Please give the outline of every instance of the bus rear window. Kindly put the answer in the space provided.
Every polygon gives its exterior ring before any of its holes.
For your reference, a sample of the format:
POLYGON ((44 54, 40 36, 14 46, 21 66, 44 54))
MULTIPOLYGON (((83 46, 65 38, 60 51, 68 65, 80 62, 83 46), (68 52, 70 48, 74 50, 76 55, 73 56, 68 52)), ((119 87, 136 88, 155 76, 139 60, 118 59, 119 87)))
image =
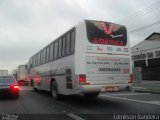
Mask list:
POLYGON ((94 21, 86 20, 85 23, 86 21, 87 36, 90 43, 97 44, 109 45, 120 46, 125 46, 127 43, 127 32, 126 27, 121 25, 115 24, 108 22, 98 21, 94 21))

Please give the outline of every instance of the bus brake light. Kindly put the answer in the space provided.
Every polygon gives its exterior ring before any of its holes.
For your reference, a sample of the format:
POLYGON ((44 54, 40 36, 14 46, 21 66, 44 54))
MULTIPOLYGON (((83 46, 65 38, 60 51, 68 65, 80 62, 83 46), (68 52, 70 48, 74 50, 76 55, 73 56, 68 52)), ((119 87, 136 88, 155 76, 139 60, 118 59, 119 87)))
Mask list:
POLYGON ((133 81, 133 74, 130 74, 130 79, 128 83, 132 83, 133 81))
POLYGON ((86 83, 86 75, 79 75, 79 83, 82 85, 89 85, 89 83, 86 83))

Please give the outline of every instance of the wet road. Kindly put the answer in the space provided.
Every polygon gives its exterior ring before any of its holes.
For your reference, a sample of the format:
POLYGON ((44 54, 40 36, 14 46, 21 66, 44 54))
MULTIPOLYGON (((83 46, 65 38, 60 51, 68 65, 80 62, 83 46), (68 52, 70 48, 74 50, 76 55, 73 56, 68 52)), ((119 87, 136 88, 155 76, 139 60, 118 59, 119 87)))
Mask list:
POLYGON ((125 92, 113 93, 103 93, 99 95, 98 99, 94 100, 90 100, 86 99, 82 96, 74 96, 64 97, 64 99, 60 101, 56 101, 52 99, 50 93, 43 91, 38 92, 34 92, 31 87, 22 87, 20 93, 20 98, 18 99, 13 99, 8 96, 0 96, 0 113, 5 114, 5 113, 14 114, 21 114, 26 115, 30 114, 39 115, 40 119, 41 118, 51 115, 54 115, 55 119, 61 119, 61 118, 71 120, 97 119, 106 119, 107 117, 108 116, 113 117, 113 114, 143 114, 160 113, 160 95, 158 94, 144 93, 125 92), (46 114, 46 116, 40 116, 43 115, 46 114))

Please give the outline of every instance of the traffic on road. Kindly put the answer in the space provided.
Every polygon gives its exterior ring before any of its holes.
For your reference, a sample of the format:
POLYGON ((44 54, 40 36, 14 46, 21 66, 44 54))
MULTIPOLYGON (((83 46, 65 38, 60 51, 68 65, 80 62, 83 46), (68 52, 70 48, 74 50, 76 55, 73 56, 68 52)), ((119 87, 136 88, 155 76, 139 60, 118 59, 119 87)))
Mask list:
POLYGON ((93 100, 87 99, 83 96, 82 95, 64 96, 64 99, 59 101, 54 100, 49 92, 43 91, 39 91, 35 92, 31 87, 27 86, 21 86, 20 89, 20 98, 18 99, 13 99, 9 96, 4 96, 0 98, 0 113, 8 113, 16 115, 20 115, 21 117, 25 117, 24 114, 29 114, 29 115, 33 114, 37 115, 37 118, 41 119, 39 117, 43 114, 42 118, 47 117, 48 119, 53 118, 70 119, 74 120, 75 119, 77 120, 78 118, 82 120, 89 119, 97 120, 101 119, 104 120, 107 118, 112 118, 113 120, 113 115, 120 114, 131 114, 138 115, 136 114, 146 115, 153 114, 155 115, 160 113, 160 97, 158 94, 146 93, 135 93, 134 90, 131 93, 126 91, 127 92, 109 93, 101 93, 98 98, 93 100), (62 116, 60 115, 63 114, 62 116))
POLYGON ((0 120, 91 120, 160 120, 160 29, 160 1, 156 0, 105 0, 15 0, 0 0, 0 120))

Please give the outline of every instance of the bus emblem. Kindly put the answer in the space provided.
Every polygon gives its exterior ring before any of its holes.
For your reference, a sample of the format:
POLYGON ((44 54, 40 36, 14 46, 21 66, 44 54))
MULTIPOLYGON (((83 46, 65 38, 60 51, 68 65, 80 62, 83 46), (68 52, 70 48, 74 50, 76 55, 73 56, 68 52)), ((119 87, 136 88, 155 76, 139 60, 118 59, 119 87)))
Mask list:
POLYGON ((97 47, 97 51, 103 51, 103 48, 100 48, 98 45, 97 47))
POLYGON ((112 34, 113 24, 111 23, 110 22, 108 26, 104 23, 106 22, 100 22, 101 27, 102 27, 105 34, 110 35, 112 34))

